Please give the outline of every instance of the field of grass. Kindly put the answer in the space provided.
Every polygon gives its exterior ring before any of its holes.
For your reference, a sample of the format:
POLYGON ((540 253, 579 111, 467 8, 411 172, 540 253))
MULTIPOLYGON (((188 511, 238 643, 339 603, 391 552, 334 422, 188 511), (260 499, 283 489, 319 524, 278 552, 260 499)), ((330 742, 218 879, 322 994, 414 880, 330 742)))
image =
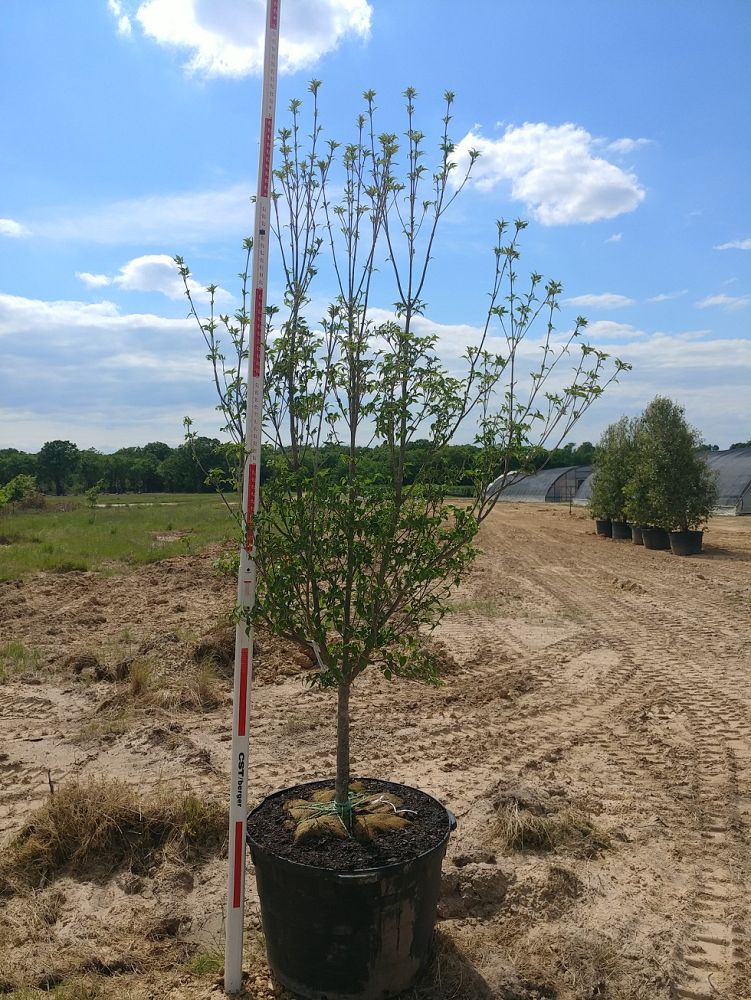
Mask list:
POLYGON ((111 573, 128 566, 158 561, 175 555, 200 552, 210 543, 234 538, 234 526, 221 499, 212 494, 139 494, 133 495, 101 496, 98 507, 90 509, 81 497, 48 498, 47 510, 4 512, 0 517, 0 580, 17 579, 27 574, 41 571, 64 572, 75 570, 96 570, 111 573))

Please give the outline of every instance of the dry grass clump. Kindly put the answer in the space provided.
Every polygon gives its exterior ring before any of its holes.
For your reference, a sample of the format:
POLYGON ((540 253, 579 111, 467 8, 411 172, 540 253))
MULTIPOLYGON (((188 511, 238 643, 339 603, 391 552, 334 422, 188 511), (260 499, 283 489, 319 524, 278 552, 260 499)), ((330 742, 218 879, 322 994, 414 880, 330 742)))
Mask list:
POLYGON ((102 1000, 113 997, 99 981, 88 978, 83 979, 77 978, 68 982, 61 983, 54 987, 45 989, 41 988, 22 988, 14 991, 7 995, 6 1000, 38 1000, 41 996, 51 1000, 102 1000))
POLYGON ((511 851, 545 851, 568 850, 588 857, 610 846, 608 838, 596 828, 584 813, 572 807, 568 807, 555 812, 540 815, 511 802, 499 811, 493 832, 494 837, 500 840, 504 848, 511 851))
POLYGON ((129 689, 129 693, 132 698, 142 698, 152 689, 153 683, 153 671, 151 665, 148 660, 142 659, 133 661, 130 665, 127 675, 127 680, 129 689))
POLYGON ((131 730, 138 720, 135 712, 131 709, 123 709, 110 714, 98 715, 83 724, 79 731, 73 734, 69 738, 73 743, 84 744, 94 741, 105 740, 113 740, 131 730))
POLYGON ((161 674, 151 671, 145 676, 141 685, 135 690, 133 686, 133 676, 130 677, 130 694, 139 704, 168 711, 183 710, 202 713, 212 711, 220 706, 225 699, 226 693, 220 689, 215 668, 211 661, 207 660, 196 665, 190 664, 177 676, 161 674))
POLYGON ((611 846, 608 837, 596 827, 587 813, 569 801, 565 789, 558 787, 547 788, 513 783, 500 782, 492 795, 492 806, 496 816, 490 830, 490 838, 508 851, 568 851, 588 858, 611 846))
POLYGON ((560 1000, 587 1000, 598 996, 612 1000, 653 1000, 664 995, 665 981, 659 970, 645 962, 638 967, 622 956, 622 947, 594 928, 552 931, 547 928, 532 931, 511 953, 515 967, 526 976, 543 979, 552 989, 552 995, 560 1000))
POLYGON ((212 662, 208 659, 199 663, 188 665, 176 678, 157 672, 149 660, 135 660, 131 666, 127 679, 127 692, 121 692, 120 700, 128 696, 140 705, 168 710, 179 709, 202 712, 211 711, 219 706, 224 698, 224 693, 220 691, 216 670, 212 662))
POLYGON ((179 707, 192 709, 202 712, 211 711, 219 706, 224 699, 224 692, 220 690, 216 670, 213 663, 209 660, 205 660, 192 669, 188 670, 182 677, 178 690, 180 697, 179 707))
POLYGON ((429 963, 416 984, 405 996, 405 1000, 491 1000, 496 994, 492 993, 488 984, 447 933, 437 930, 429 963))
POLYGON ((0 858, 0 894, 9 894, 18 888, 38 887, 62 870, 75 875, 90 875, 94 872, 111 871, 125 862, 141 870, 161 861, 165 854, 187 861, 194 860, 220 849, 224 842, 228 820, 225 807, 213 802, 204 802, 191 793, 177 795, 165 792, 142 800, 135 789, 120 781, 95 779, 61 786, 44 805, 33 813, 16 836, 6 846, 0 858))
POLYGON ((306 716, 289 714, 284 717, 281 726, 281 733, 285 736, 291 738, 295 738, 307 735, 316 729, 321 724, 320 717, 314 716, 306 716))
MULTIPOLYGON (((218 673, 228 679, 233 677, 235 653, 235 630, 232 625, 218 628, 201 638, 195 643, 191 652, 191 657, 195 664, 200 664, 208 660, 212 662, 218 673)), ((256 645, 254 641, 254 653, 257 653, 256 645)))
POLYGON ((115 693, 100 704, 98 712, 116 710, 119 714, 127 710, 137 709, 170 711, 181 710, 205 713, 217 708, 228 698, 228 692, 222 689, 213 662, 206 660, 197 664, 189 663, 179 675, 158 670, 148 657, 125 661, 123 675, 111 678, 120 682, 115 693))

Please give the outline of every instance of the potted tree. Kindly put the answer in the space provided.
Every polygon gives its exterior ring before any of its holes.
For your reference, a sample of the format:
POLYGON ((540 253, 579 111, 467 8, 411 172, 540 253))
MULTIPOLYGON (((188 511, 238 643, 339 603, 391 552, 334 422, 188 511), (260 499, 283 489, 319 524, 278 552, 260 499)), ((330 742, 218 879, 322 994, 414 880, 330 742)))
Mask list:
MULTIPOLYGON (((406 676, 436 683, 439 670, 424 641, 446 609, 446 597, 473 562, 475 532, 498 498, 483 487, 500 472, 509 470, 530 443, 559 442, 625 365, 581 341, 582 317, 562 339, 554 336, 553 320, 562 286, 535 273, 522 288, 515 271, 523 222, 497 224, 490 297, 483 322, 450 372, 439 357, 439 338, 424 317, 428 273, 441 220, 465 183, 476 154, 458 177, 449 130, 453 95, 447 92, 437 162, 430 172, 425 165, 424 134, 415 126, 414 90, 406 90, 406 142, 375 128, 374 92, 367 92, 353 143, 322 143, 317 104, 320 83, 311 83, 311 126, 303 131, 299 100, 290 105, 291 123, 280 131, 280 164, 275 170, 275 227, 285 286, 283 307, 268 311, 264 429, 268 442, 260 509, 250 526, 238 515, 241 538, 254 531, 258 574, 256 603, 236 610, 249 629, 257 623, 308 646, 317 665, 308 682, 336 692, 336 774, 271 795, 250 814, 248 825, 270 965, 279 981, 303 996, 371 1000, 407 989, 426 957, 435 918, 440 867, 452 821, 443 805, 421 791, 367 776, 350 774, 350 702, 356 681, 368 667, 379 669, 388 680, 406 676), (474 471, 475 498, 450 503, 441 471, 442 451, 467 421, 474 420, 481 456, 474 471), (335 285, 333 301, 319 324, 308 317, 314 282, 325 272, 335 285), (533 373, 520 371, 520 347, 540 322, 542 361, 533 373), (375 482, 365 445, 376 442, 388 455, 388 482, 375 482), (374 297, 397 301, 392 315, 373 308, 374 297), (558 372, 576 347, 574 370, 562 381, 558 372), (419 463, 407 465, 409 445, 420 438, 419 463), (385 257, 385 273, 375 271, 385 257)), ((214 288, 210 288, 210 315, 200 320, 227 429, 241 448, 246 405, 240 370, 247 353, 249 315, 242 306, 233 317, 214 315, 214 288)), ((177 258, 190 299, 189 269, 177 258)), ((245 267, 241 302, 247 302, 245 267)))
POLYGON ((595 521, 596 535, 604 537, 612 537, 612 519, 607 505, 603 496, 595 494, 595 480, 593 475, 592 494, 589 501, 589 507, 590 515, 595 521))
POLYGON ((624 539, 632 537, 630 525, 626 522, 626 498, 624 489, 630 477, 634 448, 634 422, 625 416, 606 428, 601 437, 595 452, 593 481, 590 508, 594 515, 606 516, 611 523, 610 534, 614 539, 624 539))
POLYGON ((657 396, 646 408, 639 422, 636 436, 637 452, 633 475, 627 487, 629 510, 645 519, 649 526, 643 529, 644 543, 647 548, 671 548, 674 554, 684 555, 698 554, 701 550, 703 533, 701 527, 708 519, 717 501, 716 477, 707 464, 700 449, 701 437, 698 431, 687 424, 683 407, 664 397, 657 396))
POLYGON ((632 539, 637 531, 645 548, 657 550, 669 548, 669 538, 666 531, 656 523, 657 513, 653 503, 651 489, 654 477, 654 468, 648 457, 649 440, 648 435, 642 433, 642 416, 635 422, 634 437, 634 450, 630 476, 624 487, 625 504, 624 509, 626 516, 632 527, 632 539))

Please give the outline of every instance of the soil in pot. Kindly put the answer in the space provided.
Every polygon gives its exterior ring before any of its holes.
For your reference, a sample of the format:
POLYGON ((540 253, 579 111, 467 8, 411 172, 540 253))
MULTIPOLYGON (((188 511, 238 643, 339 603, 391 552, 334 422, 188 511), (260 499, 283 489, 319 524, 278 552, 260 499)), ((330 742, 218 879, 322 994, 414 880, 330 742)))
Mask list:
POLYGON ((428 958, 435 923, 441 868, 451 826, 450 814, 438 801, 416 789, 374 779, 362 779, 368 791, 394 793, 415 816, 410 823, 367 842, 335 837, 295 844, 284 806, 289 799, 309 798, 314 790, 334 786, 332 781, 307 783, 269 795, 248 817, 248 840, 255 868, 269 963, 273 975, 294 994, 317 1000, 381 1000, 409 988, 428 958))
POLYGON ((630 525, 632 540, 633 544, 638 545, 643 545, 642 526, 633 523, 630 525))
POLYGON ((681 556, 687 556, 700 554, 702 550, 703 531, 700 530, 696 531, 672 531, 669 533, 670 547, 673 554, 681 556))
POLYGON ((612 522, 607 519, 598 519, 595 521, 596 529, 596 534, 605 537, 612 537, 612 522))
POLYGON ((642 526, 642 532, 643 544, 646 549, 655 550, 665 550, 670 548, 670 541, 668 532, 662 528, 642 526))
POLYGON ((632 536, 631 529, 628 523, 614 520, 612 523, 612 538, 622 540, 631 540, 632 536))

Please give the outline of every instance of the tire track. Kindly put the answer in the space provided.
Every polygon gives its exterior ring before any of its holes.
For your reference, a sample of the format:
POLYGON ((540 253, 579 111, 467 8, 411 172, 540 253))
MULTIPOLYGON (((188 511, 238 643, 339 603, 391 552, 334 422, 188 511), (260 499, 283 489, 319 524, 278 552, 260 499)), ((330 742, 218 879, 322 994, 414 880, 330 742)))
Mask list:
MULTIPOLYGON (((537 562, 532 575, 563 607, 587 616, 592 633, 633 667, 617 697, 613 698, 613 676, 596 699, 584 699, 583 725, 574 726, 578 738, 592 742, 635 781, 637 794, 645 794, 643 774, 662 782, 679 779, 668 811, 670 823, 686 823, 688 851, 680 873, 690 886, 688 907, 675 948, 670 989, 675 1000, 711 1000, 720 996, 741 996, 748 983, 749 938, 746 899, 748 870, 737 859, 748 856, 748 823, 739 806, 739 783, 747 776, 751 743, 751 719, 747 701, 736 695, 747 690, 748 674, 731 658, 748 649, 743 620, 728 621, 728 610, 708 604, 699 616, 690 598, 681 612, 647 597, 607 595, 595 584, 603 569, 595 559, 584 557, 565 567, 537 562), (687 722, 691 744, 683 750, 653 731, 648 744, 631 724, 617 734, 611 720, 614 714, 633 715, 651 704, 660 703, 687 722), (722 657, 713 658, 711 675, 707 669, 707 649, 714 649, 718 638, 723 642, 722 657), (593 717, 604 724, 599 732, 589 724, 593 717), (638 639, 629 635, 629 626, 635 626, 638 639)), ((545 718, 546 723, 561 725, 566 712, 545 718)))

